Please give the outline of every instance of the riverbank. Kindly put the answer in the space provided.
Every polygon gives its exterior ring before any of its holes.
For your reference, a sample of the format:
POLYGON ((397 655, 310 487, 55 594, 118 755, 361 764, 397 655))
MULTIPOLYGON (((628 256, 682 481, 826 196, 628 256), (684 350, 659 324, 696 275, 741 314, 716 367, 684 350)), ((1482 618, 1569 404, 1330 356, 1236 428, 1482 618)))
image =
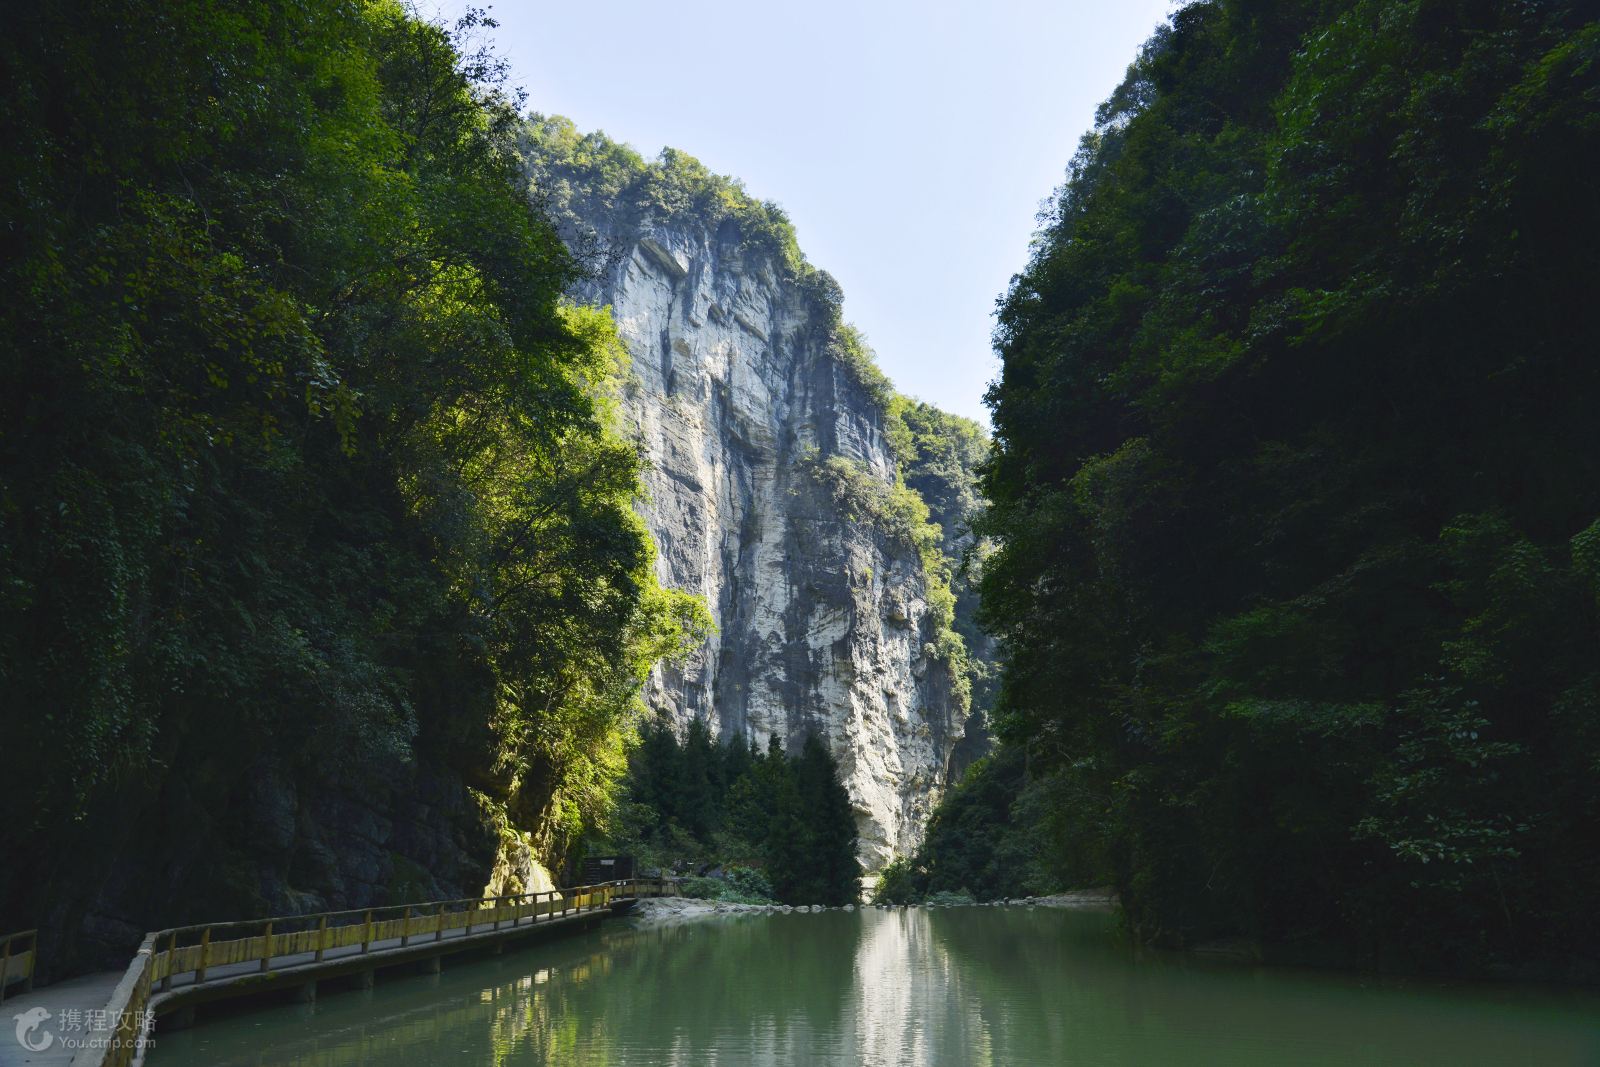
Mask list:
POLYGON ((661 897, 639 901, 629 914, 634 921, 648 925, 662 925, 714 917, 747 914, 804 913, 830 911, 856 911, 858 906, 829 907, 820 905, 796 906, 773 904, 750 904, 685 897, 661 897))
POLYGON ((1044 907, 1110 911, 1117 909, 1121 904, 1115 892, 1109 888, 1074 891, 1020 900, 1012 903, 1030 904, 1044 907))
MULTIPOLYGON (((827 911, 854 911, 860 909, 893 910, 896 905, 795 906, 775 904, 752 904, 684 897, 661 897, 639 900, 629 915, 634 921, 646 925, 666 925, 722 916, 787 913, 817 913, 827 911)), ((1118 906, 1117 896, 1108 889, 1094 889, 1027 898, 1009 898, 980 903, 959 905, 925 905, 932 907, 968 906, 973 907, 1025 906, 1100 911, 1112 911, 1118 906)))

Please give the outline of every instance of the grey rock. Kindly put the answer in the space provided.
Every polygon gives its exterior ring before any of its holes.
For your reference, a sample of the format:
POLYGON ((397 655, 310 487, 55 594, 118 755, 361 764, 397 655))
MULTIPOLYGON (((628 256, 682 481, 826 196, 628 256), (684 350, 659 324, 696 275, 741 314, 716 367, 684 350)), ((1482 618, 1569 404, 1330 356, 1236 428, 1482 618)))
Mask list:
POLYGON ((852 514, 814 474, 816 461, 840 456, 888 489, 897 472, 879 404, 842 363, 831 344, 838 310, 822 285, 803 285, 741 241, 736 227, 711 227, 689 216, 638 223, 619 215, 576 216, 568 221, 611 247, 610 267, 575 292, 580 301, 610 307, 633 364, 621 401, 626 426, 651 462, 642 514, 660 549, 656 569, 665 584, 704 596, 718 628, 705 647, 682 664, 657 669, 644 696, 682 728, 699 717, 724 739, 749 739, 764 747, 774 735, 790 750, 818 730, 835 754, 857 815, 862 865, 871 873, 917 844, 930 811, 950 779, 951 757, 966 728, 949 663, 934 657, 935 626, 924 567, 914 547, 852 514))

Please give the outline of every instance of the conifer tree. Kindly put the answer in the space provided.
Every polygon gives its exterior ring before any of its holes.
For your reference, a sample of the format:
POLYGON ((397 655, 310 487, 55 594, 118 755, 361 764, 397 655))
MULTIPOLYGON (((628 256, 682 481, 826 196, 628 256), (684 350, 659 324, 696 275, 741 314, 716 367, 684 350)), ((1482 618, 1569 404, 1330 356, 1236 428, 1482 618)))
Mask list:
POLYGON ((855 902, 859 897, 861 868, 857 858, 858 832, 852 805, 840 778, 837 761, 818 733, 812 733, 806 739, 795 769, 798 798, 805 822, 803 836, 805 869, 800 883, 809 902, 836 906, 855 902))

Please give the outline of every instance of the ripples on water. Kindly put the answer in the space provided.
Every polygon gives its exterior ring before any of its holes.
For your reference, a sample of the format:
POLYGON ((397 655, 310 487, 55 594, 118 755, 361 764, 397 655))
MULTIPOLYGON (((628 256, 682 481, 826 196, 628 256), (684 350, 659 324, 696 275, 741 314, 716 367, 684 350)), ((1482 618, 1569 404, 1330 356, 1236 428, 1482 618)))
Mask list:
POLYGON ((1186 957, 1134 952, 1119 943, 1109 916, 1038 908, 964 908, 744 916, 647 929, 616 921, 593 933, 531 945, 501 958, 446 962, 442 976, 380 978, 372 992, 326 992, 317 1005, 270 1007, 159 1036, 151 1067, 515 1065, 519 1067, 740 1067, 744 1065, 905 1065, 909 1067, 1192 1064, 1600 1064, 1600 998, 1590 993, 1378 982, 1354 977, 1202 963, 1186 957))

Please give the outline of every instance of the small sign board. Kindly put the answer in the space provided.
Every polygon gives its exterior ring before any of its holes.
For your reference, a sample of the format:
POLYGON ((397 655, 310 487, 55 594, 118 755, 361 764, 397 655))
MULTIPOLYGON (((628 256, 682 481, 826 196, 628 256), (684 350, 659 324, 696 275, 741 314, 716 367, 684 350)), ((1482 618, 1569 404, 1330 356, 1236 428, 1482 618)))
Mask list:
POLYGON ((628 880, 635 877, 635 862, 633 856, 607 856, 605 857, 589 857, 584 860, 581 871, 580 884, 592 885, 606 882, 628 880))

